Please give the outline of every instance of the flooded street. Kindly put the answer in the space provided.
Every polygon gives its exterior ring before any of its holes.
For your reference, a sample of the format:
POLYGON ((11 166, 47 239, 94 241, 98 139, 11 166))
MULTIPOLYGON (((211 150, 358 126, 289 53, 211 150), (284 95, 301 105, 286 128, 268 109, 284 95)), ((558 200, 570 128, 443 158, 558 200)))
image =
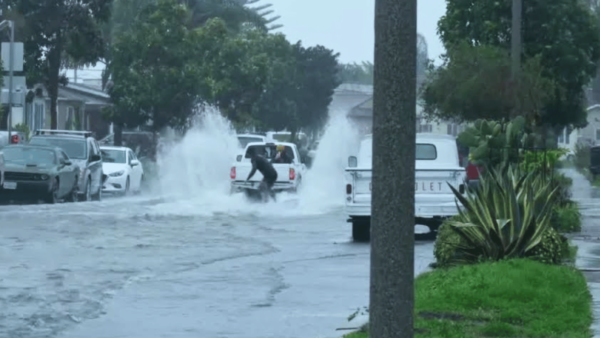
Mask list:
MULTIPOLYGON (((348 226, 340 210, 305 216, 281 216, 252 213, 233 215, 219 212, 209 216, 178 215, 160 211, 165 201, 140 199, 134 200, 116 200, 78 205, 25 206, 0 209, 0 223, 2 227, 0 275, 0 337, 95 337, 335 337, 340 335, 335 328, 359 325, 346 319, 355 309, 368 305, 369 266, 369 245, 351 243, 348 226), (111 212, 99 212, 100 207, 111 212)), ((432 260, 432 242, 419 242, 416 248, 416 270, 423 271, 432 260)))

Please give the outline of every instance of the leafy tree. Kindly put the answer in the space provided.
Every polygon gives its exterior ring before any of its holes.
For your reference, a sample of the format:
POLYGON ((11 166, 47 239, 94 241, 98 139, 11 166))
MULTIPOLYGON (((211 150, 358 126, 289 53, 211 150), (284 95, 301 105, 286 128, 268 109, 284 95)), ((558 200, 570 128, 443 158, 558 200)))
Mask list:
POLYGON ((421 89, 420 97, 423 107, 423 113, 429 120, 452 120, 456 122, 467 122, 479 119, 488 119, 495 120, 508 119, 520 115, 528 117, 530 122, 540 115, 545 104, 551 99, 554 88, 554 83, 542 76, 543 70, 539 58, 531 58, 526 60, 519 78, 514 81, 511 77, 511 60, 508 52, 497 47, 489 46, 482 46, 474 47, 464 42, 456 46, 452 46, 445 57, 443 66, 431 71, 430 75, 421 89))
MULTIPOLYGON (((596 74, 596 64, 600 57, 600 39, 598 22, 587 7, 581 4, 581 0, 556 0, 554 1, 523 1, 523 61, 539 55, 544 77, 556 81, 556 88, 552 98, 545 106, 542 115, 544 124, 559 126, 571 125, 582 126, 586 125, 586 112, 584 108, 584 94, 583 89, 596 74)), ((481 0, 448 0, 446 14, 439 20, 438 29, 441 39, 447 50, 460 43, 466 41, 475 46, 484 45, 497 46, 506 50, 510 50, 511 30, 511 1, 481 0)))
POLYGON ((322 46, 318 46, 305 48, 300 41, 284 49, 271 55, 268 80, 267 85, 259 99, 253 106, 253 114, 263 128, 280 131, 278 130, 289 129, 293 134, 302 129, 313 129, 324 124, 328 114, 328 107, 331 102, 334 90, 339 85, 338 74, 339 66, 337 60, 339 54, 322 46))
POLYGON ((294 133, 299 129, 314 129, 324 124, 328 116, 328 109, 333 97, 334 91, 340 84, 338 77, 339 66, 338 61, 339 54, 323 46, 319 46, 304 48, 299 41, 294 47, 297 66, 296 71, 298 75, 296 86, 295 97, 299 118, 297 125, 293 125, 289 126, 294 133))
POLYGON ((345 64, 340 64, 339 75, 339 79, 341 83, 363 84, 368 85, 373 85, 373 63, 368 61, 364 61, 360 64, 355 63, 345 64))
POLYGON ((120 124, 135 126, 151 120, 154 133, 167 126, 184 126, 191 113, 191 106, 202 86, 201 79, 201 70, 198 56, 202 45, 200 29, 190 29, 191 14, 186 6, 178 4, 176 0, 159 0, 157 4, 147 6, 142 12, 130 31, 118 36, 113 48, 113 61, 110 66, 114 84, 109 90, 114 106, 110 114, 113 120, 120 124))
POLYGON ((7 13, 9 19, 15 20, 16 24, 17 39, 24 42, 27 80, 29 85, 36 83, 44 83, 48 90, 51 101, 51 129, 57 129, 57 102, 59 85, 67 83, 66 76, 59 74, 66 54, 76 64, 95 64, 104 54, 103 42, 100 25, 108 20, 110 16, 110 8, 112 0, 5 0, 2 7, 7 13))

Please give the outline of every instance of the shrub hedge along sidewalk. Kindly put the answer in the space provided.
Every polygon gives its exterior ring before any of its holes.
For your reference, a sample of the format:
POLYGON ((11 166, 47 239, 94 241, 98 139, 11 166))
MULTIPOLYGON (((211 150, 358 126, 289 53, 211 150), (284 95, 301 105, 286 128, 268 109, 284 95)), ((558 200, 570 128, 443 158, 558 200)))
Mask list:
MULTIPOLYGON (((572 267, 557 265, 550 265, 528 259, 515 259, 496 262, 461 266, 450 269, 441 269, 421 275, 415 280, 415 337, 473 338, 486 337, 563 338, 589 338, 592 320, 591 299, 584 276, 572 267)), ((364 330, 347 335, 348 338, 367 338, 369 333, 364 330)))

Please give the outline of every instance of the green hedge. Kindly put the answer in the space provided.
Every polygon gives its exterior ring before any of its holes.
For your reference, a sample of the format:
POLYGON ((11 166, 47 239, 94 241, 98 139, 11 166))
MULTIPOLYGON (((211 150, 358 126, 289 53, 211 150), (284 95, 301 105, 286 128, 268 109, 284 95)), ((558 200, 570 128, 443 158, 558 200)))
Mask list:
POLYGON ((576 203, 570 202, 561 207, 556 208, 553 213, 551 223, 553 228, 560 232, 564 233, 573 232, 581 232, 581 215, 578 207, 576 203))
MULTIPOLYGON (((583 274, 572 267, 544 264, 527 259, 512 260, 463 266, 450 269, 437 270, 420 275, 415 281, 415 337, 424 338, 470 338, 493 337, 547 338, 591 338, 590 327, 592 323, 592 299, 583 274)), ((349 338, 368 338, 368 329, 345 336, 349 338)))
MULTIPOLYGON (((571 258, 571 250, 567 238, 562 235, 553 228, 549 228, 537 248, 532 251, 531 258, 549 264, 560 264, 563 260, 571 258)), ((436 260, 436 267, 444 268, 449 266, 449 262, 454 255, 454 249, 457 244, 466 244, 457 232, 453 230, 451 226, 445 223, 440 226, 434 246, 434 256, 436 260)), ((564 208, 558 208, 558 212, 561 218, 566 218, 566 216, 561 216, 572 212, 573 208, 563 212, 564 208)))

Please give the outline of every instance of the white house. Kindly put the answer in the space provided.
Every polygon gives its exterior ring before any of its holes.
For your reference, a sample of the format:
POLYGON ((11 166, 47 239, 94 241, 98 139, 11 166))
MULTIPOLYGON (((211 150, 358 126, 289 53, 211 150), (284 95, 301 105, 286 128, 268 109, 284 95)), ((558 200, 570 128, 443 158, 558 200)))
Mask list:
POLYGON ((569 128, 564 128, 562 132, 558 136, 558 146, 564 148, 568 149, 571 154, 574 153, 577 142, 582 142, 594 144, 600 144, 600 103, 587 108, 587 118, 588 124, 585 128, 572 130, 569 128))

